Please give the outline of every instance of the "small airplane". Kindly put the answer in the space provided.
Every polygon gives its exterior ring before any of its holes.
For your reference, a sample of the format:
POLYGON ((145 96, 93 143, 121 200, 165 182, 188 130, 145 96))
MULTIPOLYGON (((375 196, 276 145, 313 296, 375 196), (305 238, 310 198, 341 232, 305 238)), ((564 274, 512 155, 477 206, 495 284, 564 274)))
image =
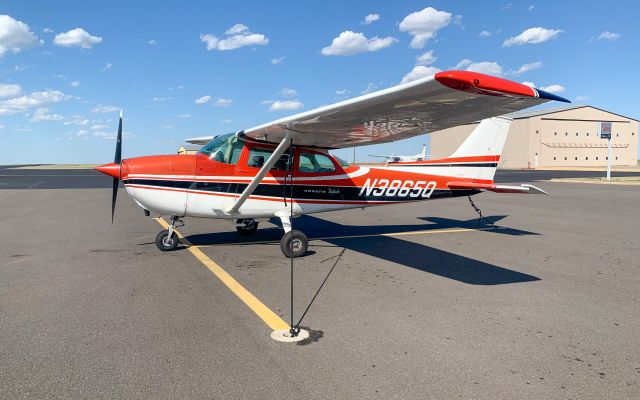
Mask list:
POLYGON ((290 258, 304 256, 309 241, 302 231, 292 230, 291 218, 306 214, 473 195, 485 191, 501 193, 546 193, 531 185, 498 185, 493 180, 511 121, 502 115, 553 100, 567 102, 564 98, 508 80, 469 71, 444 71, 428 77, 284 118, 235 133, 217 136, 204 145, 196 155, 162 155, 122 159, 122 113, 119 122, 114 162, 95 167, 99 171, 113 177, 112 202, 112 223, 120 179, 127 192, 148 216, 151 212, 170 217, 170 226, 156 236, 156 246, 163 251, 173 250, 179 244, 175 229, 183 217, 232 219, 239 234, 248 235, 257 231, 259 220, 280 219, 284 232, 280 245, 283 254, 290 258), (451 156, 441 159, 398 161, 381 167, 351 166, 330 154, 328 150, 390 142, 479 120, 480 124, 451 156))
POLYGON ((378 155, 369 155, 369 157, 381 158, 385 158, 385 163, 409 162, 416 161, 422 161, 427 159, 426 149, 426 145, 423 144, 422 147, 421 153, 412 156, 378 155))

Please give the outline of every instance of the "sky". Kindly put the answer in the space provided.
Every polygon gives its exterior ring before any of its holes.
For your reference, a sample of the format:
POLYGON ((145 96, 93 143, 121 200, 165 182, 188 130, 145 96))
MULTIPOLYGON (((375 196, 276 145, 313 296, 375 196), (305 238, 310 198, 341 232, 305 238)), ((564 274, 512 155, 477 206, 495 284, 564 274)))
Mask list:
MULTIPOLYGON (((321 2, 279 1, 199 2, 191 1, 56 1, 4 0, 0 9, 0 144, 0 164, 45 163, 101 163, 112 161, 119 109, 124 109, 123 157, 174 153, 186 138, 233 132, 448 69, 468 69, 531 84, 579 103, 591 105, 640 120, 637 100, 640 30, 636 21, 640 5, 635 1, 597 2, 567 1, 325 1, 321 2)), ((367 154, 417 154, 427 135, 393 143, 356 149, 357 161, 371 160, 367 154)), ((334 153, 351 161, 353 152, 345 148, 334 153)))

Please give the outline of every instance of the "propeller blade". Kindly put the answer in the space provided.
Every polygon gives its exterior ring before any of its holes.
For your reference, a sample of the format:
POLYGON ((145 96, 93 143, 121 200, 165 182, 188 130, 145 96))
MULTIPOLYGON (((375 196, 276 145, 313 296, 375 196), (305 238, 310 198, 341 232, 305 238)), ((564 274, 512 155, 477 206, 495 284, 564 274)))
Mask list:
MULTIPOLYGON (((122 126, 123 120, 122 111, 121 109, 120 114, 119 123, 117 135, 117 139, 115 152, 114 163, 119 165, 121 171, 122 166, 121 162, 122 158, 122 126)), ((114 220, 115 208, 116 203, 119 184, 119 179, 122 173, 118 173, 118 178, 114 177, 112 187, 112 225, 114 220)))
POLYGON ((120 113, 119 125, 118 127, 117 140, 115 154, 114 163, 119 164, 121 163, 122 145, 122 124, 123 120, 122 115, 122 110, 120 113))
POLYGON ((112 208, 112 223, 113 225, 114 218, 115 208, 118 190, 119 184, 119 179, 117 178, 113 178, 112 193, 112 208))

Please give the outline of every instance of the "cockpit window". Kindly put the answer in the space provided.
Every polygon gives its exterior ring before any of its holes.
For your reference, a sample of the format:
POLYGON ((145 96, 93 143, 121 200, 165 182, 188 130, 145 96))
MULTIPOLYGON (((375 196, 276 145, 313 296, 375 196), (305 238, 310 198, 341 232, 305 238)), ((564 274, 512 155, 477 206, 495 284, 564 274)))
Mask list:
POLYGON ((208 143, 197 152, 207 155, 211 159, 221 163, 232 164, 237 164, 244 146, 244 142, 238 139, 234 133, 215 137, 213 140, 208 143))

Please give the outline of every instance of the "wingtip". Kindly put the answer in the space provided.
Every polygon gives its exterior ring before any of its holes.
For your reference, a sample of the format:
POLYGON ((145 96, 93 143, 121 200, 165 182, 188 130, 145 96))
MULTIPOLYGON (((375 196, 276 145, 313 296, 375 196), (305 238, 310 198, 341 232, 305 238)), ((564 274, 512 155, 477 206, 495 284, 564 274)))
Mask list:
POLYGON ((571 103, 571 101, 567 99, 549 92, 536 88, 534 89, 538 92, 538 97, 540 98, 557 101, 568 103, 571 103))
POLYGON ((123 117, 123 111, 121 108, 120 113, 120 119, 124 118, 123 117))

